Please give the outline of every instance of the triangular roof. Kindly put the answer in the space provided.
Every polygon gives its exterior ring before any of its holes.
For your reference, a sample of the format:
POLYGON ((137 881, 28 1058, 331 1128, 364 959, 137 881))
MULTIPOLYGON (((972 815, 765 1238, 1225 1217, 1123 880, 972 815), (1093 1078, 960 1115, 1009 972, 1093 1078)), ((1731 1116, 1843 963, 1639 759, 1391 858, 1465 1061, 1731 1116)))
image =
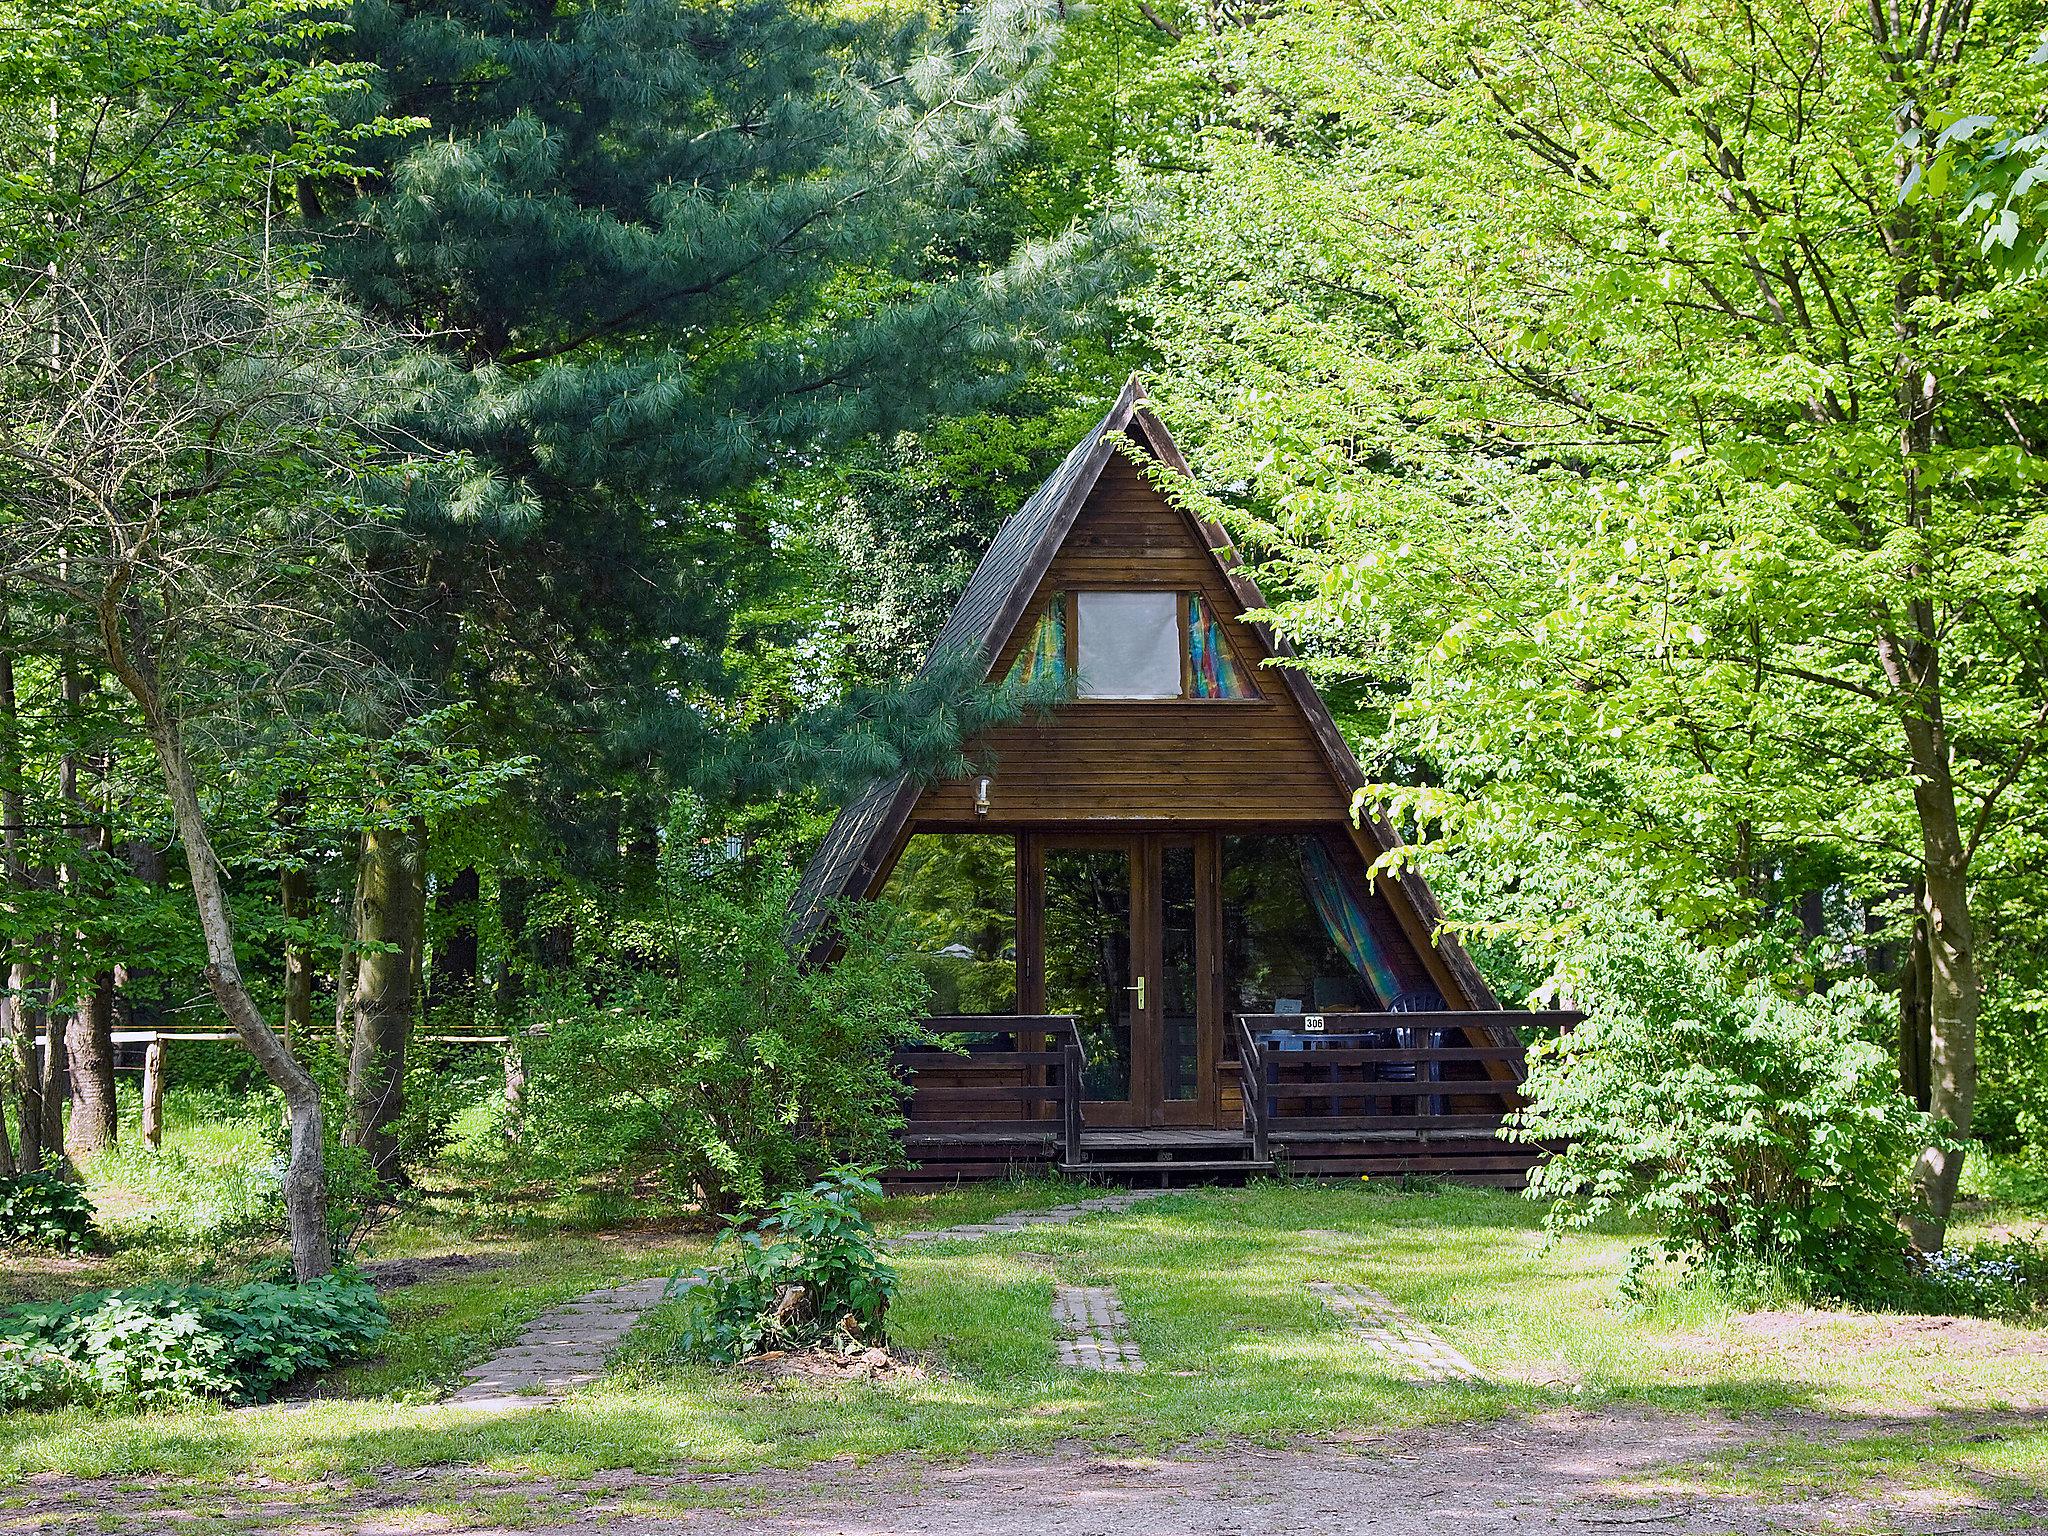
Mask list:
MULTIPOLYGON (((936 641, 926 664, 964 653, 977 655, 985 671, 995 664, 1116 450, 1119 435, 1139 440, 1164 466, 1192 479, 1186 460, 1150 407, 1143 386, 1133 373, 1109 411, 1069 452, 1054 473, 1003 523, 936 641)), ((805 872, 791 905, 792 930, 801 938, 814 937, 831 900, 864 894, 901 837, 924 786, 907 774, 877 784, 841 811, 805 872)), ((1500 1003, 1455 936, 1442 929, 1442 913, 1425 881, 1411 869, 1382 880, 1398 889, 1428 933, 1471 1008, 1496 1009, 1500 1003)), ((1362 787, 1365 778, 1322 698, 1299 667, 1275 668, 1305 719, 1333 776, 1349 792, 1362 787)), ((1241 565, 1228 534, 1209 519, 1196 517, 1204 544, 1244 610, 1263 610, 1266 600, 1241 565)), ((1358 829, 1368 857, 1399 847, 1402 840, 1391 826, 1375 814, 1358 829)), ((1276 657, 1293 654, 1286 638, 1260 623, 1253 630, 1276 657)))

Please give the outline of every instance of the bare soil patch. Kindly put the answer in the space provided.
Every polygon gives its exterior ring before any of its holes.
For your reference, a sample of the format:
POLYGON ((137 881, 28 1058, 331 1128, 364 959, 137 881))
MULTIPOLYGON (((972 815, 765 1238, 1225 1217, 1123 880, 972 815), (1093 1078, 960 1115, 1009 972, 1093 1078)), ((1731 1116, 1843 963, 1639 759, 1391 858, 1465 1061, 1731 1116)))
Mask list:
POLYGON ((378 1291, 386 1291, 461 1274, 505 1268, 515 1262, 511 1255, 457 1253, 363 1261, 358 1267, 378 1291))
POLYGON ((733 1369, 766 1384, 798 1382, 813 1386, 884 1381, 924 1381, 931 1374, 928 1361, 916 1352, 875 1347, 842 1352, 824 1347, 799 1351, 770 1351, 739 1361, 733 1369))
POLYGON ((653 1477, 621 1469, 574 1482, 444 1467, 393 1473, 372 1490, 241 1478, 231 1491, 162 1481, 31 1479, 9 1516, 38 1531, 87 1530, 133 1536, 173 1529, 204 1512, 208 1531, 270 1536, 381 1536, 456 1528, 476 1535, 749 1536, 1245 1536, 1280 1530, 1327 1536, 1484 1536, 1620 1536, 1650 1532, 1689 1536, 1846 1536, 1859 1531, 1931 1536, 2002 1522, 2007 1529, 2048 1529, 2048 1497, 2000 1503, 1994 1494, 1931 1501, 1916 1489, 1771 1501, 1734 1494, 1689 1472, 1689 1464, 1734 1449, 1899 1427, 1898 1421, 1832 1420, 1809 1415, 1733 1420, 1631 1412, 1561 1411, 1493 1424, 1265 1446, 1234 1444, 1157 1457, 1078 1447, 946 1464, 910 1457, 748 1475, 707 1472, 653 1477))
POLYGON ((2048 1360, 2048 1331, 2030 1330, 1980 1318, 1915 1314, 1864 1314, 1801 1308, 1742 1313, 1726 1326, 1738 1337, 1787 1346, 1805 1345, 1820 1335, 1831 1344, 1924 1346, 1944 1353, 2048 1360))

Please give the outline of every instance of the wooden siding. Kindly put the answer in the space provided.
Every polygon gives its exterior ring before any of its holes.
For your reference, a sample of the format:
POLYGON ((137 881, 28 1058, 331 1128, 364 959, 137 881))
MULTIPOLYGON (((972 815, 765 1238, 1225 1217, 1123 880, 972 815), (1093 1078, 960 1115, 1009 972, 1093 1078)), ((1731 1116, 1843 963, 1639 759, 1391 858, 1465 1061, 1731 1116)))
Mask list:
MULTIPOLYGON (((1150 588, 1200 592, 1260 690, 1260 699, 1125 702, 1075 701, 1059 709, 1050 720, 999 728, 975 744, 993 763, 989 824, 1074 826, 1094 822, 1343 824, 1349 796, 1333 775, 1309 725, 1276 672, 1259 664, 1271 653, 1237 616, 1241 605, 1193 526, 1120 455, 1110 462, 997 661, 993 676, 1004 676, 1053 593, 1065 590, 1150 588)), ((972 780, 935 785, 921 797, 911 819, 915 828, 971 825, 977 821, 972 780)))

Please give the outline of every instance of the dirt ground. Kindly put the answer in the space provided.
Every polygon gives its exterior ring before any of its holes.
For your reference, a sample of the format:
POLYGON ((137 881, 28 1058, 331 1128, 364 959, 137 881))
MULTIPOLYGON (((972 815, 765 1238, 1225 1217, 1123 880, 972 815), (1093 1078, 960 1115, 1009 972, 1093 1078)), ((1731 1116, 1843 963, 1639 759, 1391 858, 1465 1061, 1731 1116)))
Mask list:
POLYGON ((574 1483, 467 1474, 448 1468, 392 1473, 371 1491, 247 1480, 225 1501, 217 1485, 184 1501, 175 1483, 34 1480, 0 1501, 0 1532, 107 1532, 130 1536, 184 1530, 274 1536, 413 1536, 456 1530, 479 1536, 760 1536, 1247 1536, 1272 1531, 1314 1536, 1421 1536, 1448 1531, 1543 1536, 1686 1536, 2007 1531, 2048 1532, 2048 1489, 2001 1502, 1990 1490, 1960 1496, 1815 1494, 1799 1502, 1762 1502, 1718 1490, 1688 1465, 1743 1445, 1904 1427, 1803 1417, 1731 1421, 1587 1410, 1486 1425, 1267 1448, 1238 1445, 1163 1459, 1108 1456, 1079 1449, 940 1465, 911 1458, 752 1476, 607 1474, 574 1483))

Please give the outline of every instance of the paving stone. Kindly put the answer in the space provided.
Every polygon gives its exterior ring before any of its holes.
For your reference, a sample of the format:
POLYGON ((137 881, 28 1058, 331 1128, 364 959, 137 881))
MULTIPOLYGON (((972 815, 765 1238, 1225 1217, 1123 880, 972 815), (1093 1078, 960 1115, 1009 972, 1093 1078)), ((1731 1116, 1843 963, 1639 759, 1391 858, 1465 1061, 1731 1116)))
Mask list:
POLYGON ((1345 1320, 1350 1330, 1409 1379, 1428 1382, 1461 1381, 1479 1383, 1485 1380, 1471 1362, 1428 1327, 1408 1315, 1386 1297, 1366 1287, 1325 1281, 1311 1281, 1308 1288, 1325 1306, 1345 1320))
POLYGON ((1089 1287, 1059 1285, 1054 1290, 1053 1317, 1059 1336, 1057 1344, 1059 1364, 1072 1368, 1127 1373, 1141 1372, 1145 1367, 1115 1289, 1104 1286, 1089 1287))
POLYGON ((669 1282, 660 1276, 592 1291, 537 1316, 516 1342, 463 1372, 466 1383, 446 1400, 470 1408, 499 1411, 533 1407, 550 1397, 601 1378, 607 1356, 622 1341, 643 1314, 664 1299, 669 1282))

